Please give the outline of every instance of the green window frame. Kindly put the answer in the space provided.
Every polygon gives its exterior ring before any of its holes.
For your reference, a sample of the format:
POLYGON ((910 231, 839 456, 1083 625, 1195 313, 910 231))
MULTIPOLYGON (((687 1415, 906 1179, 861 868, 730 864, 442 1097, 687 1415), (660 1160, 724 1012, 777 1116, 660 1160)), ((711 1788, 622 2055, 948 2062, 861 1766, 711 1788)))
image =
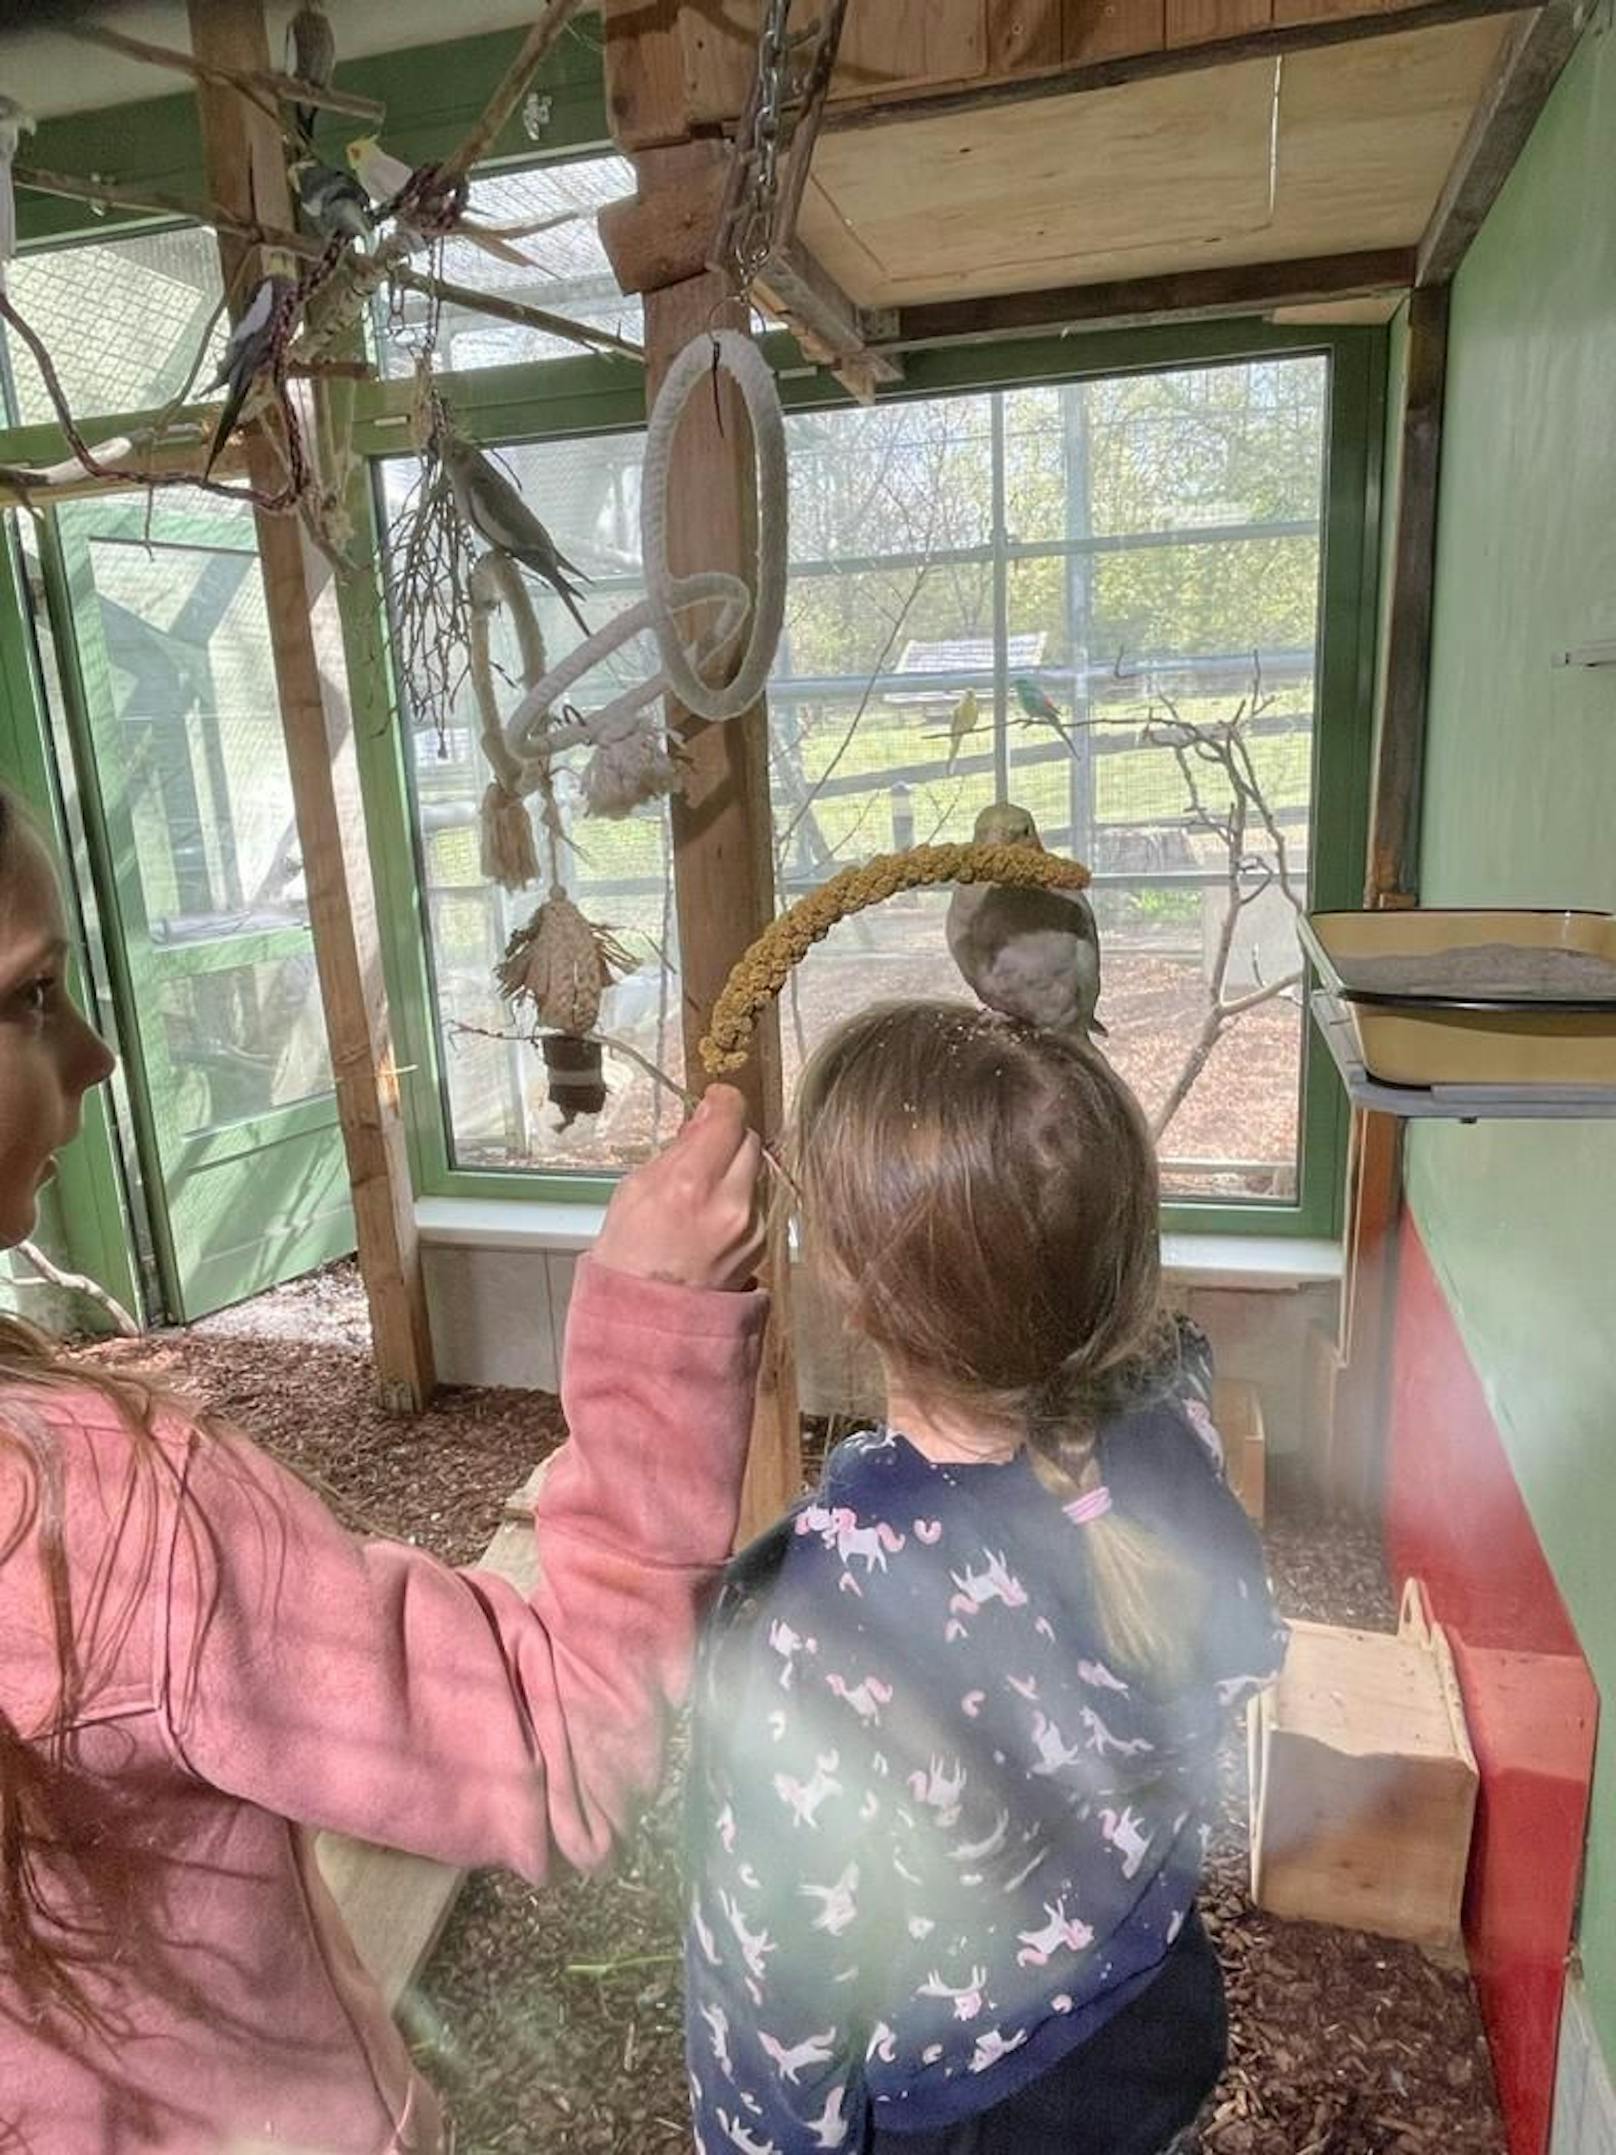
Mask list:
MULTIPOLYGON (((1330 367, 1320 606, 1320 665, 1314 750, 1313 892, 1320 907, 1355 905, 1361 894, 1372 736, 1373 601, 1384 371, 1384 333, 1374 329, 1292 330, 1237 320, 937 350, 911 355, 893 398, 921 398, 1069 382, 1120 373, 1287 355, 1324 356, 1330 367)), ((403 1094, 415 1186, 419 1196, 598 1205, 615 1185, 616 1175, 459 1168, 453 1162, 403 734, 393 721, 379 564, 377 495, 374 473, 352 504, 368 567, 343 594, 343 615, 400 1061, 407 1068, 403 1094)), ((511 443, 565 439, 644 426, 643 379, 630 361, 583 358, 449 375, 444 386, 465 426, 481 440, 511 443)), ((1339 1232, 1349 1110, 1327 1055, 1304 1027, 1298 1194, 1294 1204, 1175 1201, 1163 1206, 1163 1226, 1169 1232, 1320 1237, 1339 1232)), ((354 447, 367 466, 402 451, 408 384, 367 384, 357 399, 354 447)), ((788 411, 845 406, 850 400, 834 381, 804 364, 789 338, 765 339, 788 411)))

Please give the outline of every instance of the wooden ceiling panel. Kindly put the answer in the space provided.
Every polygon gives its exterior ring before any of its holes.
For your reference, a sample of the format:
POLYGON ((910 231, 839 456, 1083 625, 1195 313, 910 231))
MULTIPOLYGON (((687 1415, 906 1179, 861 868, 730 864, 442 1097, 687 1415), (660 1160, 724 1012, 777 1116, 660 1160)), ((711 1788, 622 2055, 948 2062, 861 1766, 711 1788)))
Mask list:
POLYGON ((802 216, 803 239, 856 303, 878 307, 1416 243, 1507 31, 1503 19, 1486 19, 1272 59, 1254 60, 1087 93, 821 136, 802 216))

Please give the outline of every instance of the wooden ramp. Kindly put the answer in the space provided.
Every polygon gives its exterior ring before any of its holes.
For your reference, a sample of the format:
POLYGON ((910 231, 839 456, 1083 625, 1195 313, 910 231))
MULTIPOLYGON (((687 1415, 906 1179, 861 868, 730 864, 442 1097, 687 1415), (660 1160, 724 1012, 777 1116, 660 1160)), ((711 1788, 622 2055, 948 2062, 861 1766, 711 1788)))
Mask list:
MULTIPOLYGON (((316 1840, 316 1860, 364 1964, 375 1979, 390 2010, 395 2009, 428 1960, 449 1917, 467 1873, 420 1856, 324 1832, 316 1840)), ((500 1525, 479 1562, 479 1568, 497 1574, 527 1595, 537 1583, 540 1568, 531 1518, 547 1465, 546 1460, 507 1501, 500 1525)))

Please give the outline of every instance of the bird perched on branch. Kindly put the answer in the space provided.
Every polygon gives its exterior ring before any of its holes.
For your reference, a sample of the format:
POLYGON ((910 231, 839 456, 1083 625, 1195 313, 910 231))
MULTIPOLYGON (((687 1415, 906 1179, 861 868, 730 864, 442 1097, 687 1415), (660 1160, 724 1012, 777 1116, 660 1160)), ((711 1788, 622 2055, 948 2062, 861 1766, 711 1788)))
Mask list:
POLYGON ((33 131, 35 122, 22 106, 9 97, 0 94, 0 290, 4 287, 7 266, 16 253, 15 195, 11 169, 21 135, 33 131))
POLYGON ((1044 688, 1029 675, 1015 676, 1014 687, 1021 709, 1028 718, 1037 722, 1061 724, 1062 714, 1044 688))
POLYGON ((568 575, 588 581, 583 572, 563 556, 543 524, 528 506, 517 487, 474 444, 452 437, 444 451, 444 465, 463 521, 489 545, 532 570, 561 597, 586 638, 591 633, 568 575))
POLYGON ((232 332, 211 388, 226 387, 224 404, 212 440, 204 472, 207 477, 239 419, 250 389, 263 371, 272 365, 290 337, 295 309, 296 279, 273 273, 262 280, 232 332))
MULTIPOLYGON (((292 72, 300 82, 319 90, 329 89, 333 78, 335 61, 335 36, 328 14, 318 0, 304 0, 288 26, 292 52, 292 72)), ((294 116, 300 141, 311 143, 316 107, 301 105, 295 108, 294 116)))
POLYGON ((374 227, 369 195, 352 173, 340 171, 311 157, 294 164, 289 171, 299 200, 311 224, 325 238, 350 237, 363 245, 374 227))
POLYGON ((952 769, 962 742, 977 726, 980 716, 980 704, 974 689, 968 687, 957 704, 951 716, 948 768, 952 769))
MULTIPOLYGON (((1095 1016, 1101 985, 1099 938, 1092 908, 1083 892, 974 883, 956 886, 949 905, 946 928, 949 951, 967 983, 986 1007, 1023 1022, 1088 1037, 1106 1032, 1095 1016)), ((980 812, 973 832, 976 843, 1044 848, 1034 820, 1025 808, 997 801, 980 812)))
MULTIPOLYGON (((347 157, 355 176, 376 205, 394 205, 415 177, 415 170, 383 149, 375 136, 363 136, 348 145, 347 157)), ((539 266, 491 229, 460 214, 452 219, 453 234, 467 239, 497 259, 530 270, 539 266)), ((407 214, 400 217, 400 223, 409 230, 407 214)))

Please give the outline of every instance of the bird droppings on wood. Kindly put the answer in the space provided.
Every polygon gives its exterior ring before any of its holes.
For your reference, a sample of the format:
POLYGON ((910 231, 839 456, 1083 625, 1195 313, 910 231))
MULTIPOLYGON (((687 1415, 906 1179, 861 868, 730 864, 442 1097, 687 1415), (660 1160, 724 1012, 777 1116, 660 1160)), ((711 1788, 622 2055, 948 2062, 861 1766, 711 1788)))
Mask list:
MULTIPOLYGON (((668 1780, 612 1877, 536 1890, 515 1877, 483 1872, 471 1880, 403 2020, 417 2057, 456 2115, 461 2155, 622 2155, 686 2155, 690 2143, 681 2055, 678 1861, 682 1736, 674 1735, 668 1780)), ((1409 1945, 1267 1917, 1249 1902, 1244 1745, 1232 1735, 1220 1759, 1220 1812, 1203 1906, 1229 1985, 1232 2059, 1202 2128, 1203 2155, 1503 2155, 1506 2145, 1469 1978, 1409 1945)), ((562 1434, 556 1401, 516 1391, 450 1390, 418 1422, 393 1420, 376 1409, 364 1339, 364 1305, 352 1266, 340 1266, 193 1329, 97 1349, 120 1366, 144 1365, 248 1429, 276 1455, 314 1477, 369 1522, 464 1562, 485 1545, 509 1493, 562 1434)), ((1397 1615, 1372 1534, 1297 1504, 1277 1471, 1267 1541, 1281 1607, 1294 1616, 1390 1631, 1397 1615)), ((817 1458, 824 1432, 809 1427, 804 1452, 817 1458)))

